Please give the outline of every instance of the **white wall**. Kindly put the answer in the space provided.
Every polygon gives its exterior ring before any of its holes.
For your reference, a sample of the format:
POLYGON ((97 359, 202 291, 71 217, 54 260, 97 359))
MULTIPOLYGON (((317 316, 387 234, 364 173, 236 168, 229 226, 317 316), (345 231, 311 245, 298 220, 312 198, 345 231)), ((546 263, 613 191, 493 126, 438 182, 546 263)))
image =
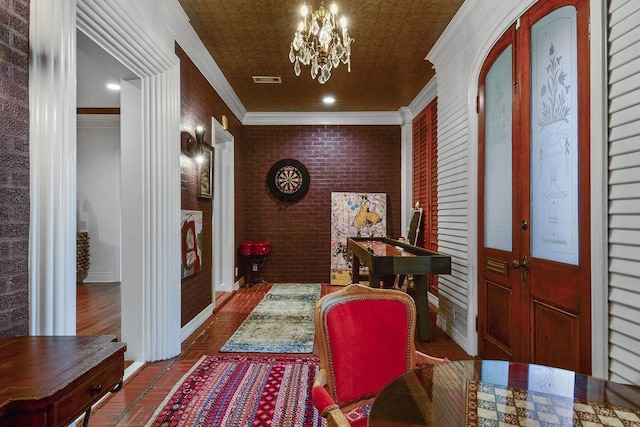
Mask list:
POLYGON ((475 318, 477 311, 477 182, 477 116, 475 108, 479 71, 484 59, 494 43, 513 22, 536 1, 530 0, 515 2, 503 0, 485 0, 465 2, 427 57, 435 65, 437 81, 438 103, 438 183, 439 252, 452 255, 452 275, 439 275, 439 306, 438 325, 471 355, 477 354, 477 338, 475 330, 475 318))
POLYGON ((90 241, 90 267, 85 282, 120 282, 120 132, 119 115, 79 115, 77 134, 77 231, 88 231, 90 241))

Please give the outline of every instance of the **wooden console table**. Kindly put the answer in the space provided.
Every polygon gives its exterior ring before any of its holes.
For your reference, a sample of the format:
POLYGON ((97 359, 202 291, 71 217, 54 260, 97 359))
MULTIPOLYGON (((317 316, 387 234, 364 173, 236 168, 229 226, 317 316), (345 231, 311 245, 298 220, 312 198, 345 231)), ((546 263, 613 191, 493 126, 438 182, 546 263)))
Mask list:
POLYGON ((0 427, 11 426, 66 426, 85 412, 87 420, 91 406, 106 394, 120 386, 123 378, 125 343, 114 342, 114 336, 23 336, 0 340, 0 427))

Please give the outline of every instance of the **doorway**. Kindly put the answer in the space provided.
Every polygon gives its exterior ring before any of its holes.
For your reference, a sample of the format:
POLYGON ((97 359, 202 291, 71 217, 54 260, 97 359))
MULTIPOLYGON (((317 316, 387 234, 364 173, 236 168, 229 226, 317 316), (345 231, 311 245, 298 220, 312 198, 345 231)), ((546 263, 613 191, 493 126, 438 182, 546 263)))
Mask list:
POLYGON ((235 229, 233 225, 235 220, 234 173, 234 138, 216 119, 212 118, 214 153, 214 185, 212 247, 213 258, 212 287, 212 297, 215 305, 216 292, 229 292, 235 289, 235 229))
POLYGON ((555 1, 537 3, 507 31, 489 53, 480 73, 478 104, 479 115, 478 236, 478 344, 480 357, 537 363, 569 369, 588 374, 591 370, 591 332, 589 140, 589 45, 588 34, 589 2, 585 0, 555 1))
POLYGON ((77 335, 108 334, 121 338, 120 294, 121 278, 121 179, 120 94, 119 87, 121 80, 135 78, 134 74, 83 33, 76 30, 77 120, 77 185, 76 210, 78 241, 77 256, 77 272, 76 325, 77 335))

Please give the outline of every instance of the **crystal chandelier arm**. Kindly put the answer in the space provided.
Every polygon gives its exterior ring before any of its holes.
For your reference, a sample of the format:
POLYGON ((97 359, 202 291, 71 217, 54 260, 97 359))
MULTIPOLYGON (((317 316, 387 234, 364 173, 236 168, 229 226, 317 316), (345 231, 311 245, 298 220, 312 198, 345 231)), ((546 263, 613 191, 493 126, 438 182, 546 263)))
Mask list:
POLYGON ((289 54, 289 58, 294 65, 294 71, 296 75, 300 75, 300 64, 311 65, 311 75, 313 79, 317 79, 319 83, 323 84, 330 78, 332 68, 337 68, 340 62, 348 63, 350 72, 350 44, 352 40, 349 36, 347 30, 346 20, 343 16, 338 19, 338 8, 334 2, 327 11, 322 0, 320 6, 315 12, 305 3, 301 8, 300 12, 303 18, 298 25, 289 54))

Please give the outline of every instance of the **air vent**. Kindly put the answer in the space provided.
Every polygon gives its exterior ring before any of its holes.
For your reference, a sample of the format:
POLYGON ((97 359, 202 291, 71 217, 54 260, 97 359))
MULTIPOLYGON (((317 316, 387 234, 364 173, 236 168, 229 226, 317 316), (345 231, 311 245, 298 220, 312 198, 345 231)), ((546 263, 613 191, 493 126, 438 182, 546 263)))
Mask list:
POLYGON ((252 76, 253 78, 254 83, 261 84, 271 84, 275 83, 279 84, 282 83, 281 78, 282 77, 272 76, 252 76))

